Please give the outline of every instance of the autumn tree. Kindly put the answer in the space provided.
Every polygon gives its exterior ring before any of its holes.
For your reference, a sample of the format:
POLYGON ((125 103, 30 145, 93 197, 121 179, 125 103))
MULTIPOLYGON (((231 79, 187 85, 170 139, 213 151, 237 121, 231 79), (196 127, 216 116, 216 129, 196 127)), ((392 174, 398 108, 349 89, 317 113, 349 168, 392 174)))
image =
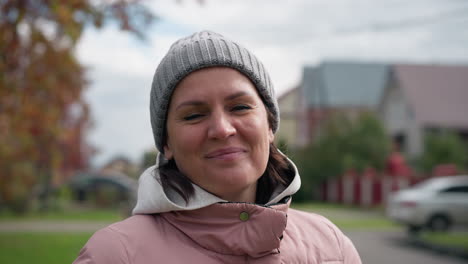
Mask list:
POLYGON ((26 209, 34 189, 39 185, 45 187, 45 194, 53 181, 74 170, 86 167, 91 149, 84 139, 85 132, 90 126, 90 109, 82 95, 87 86, 86 71, 77 59, 75 53, 75 47, 86 27, 102 28, 109 21, 115 21, 122 30, 133 33, 143 39, 143 29, 155 18, 139 0, 69 0, 65 1, 53 0, 2 0, 0 6, 0 209, 6 207, 20 213, 26 209))

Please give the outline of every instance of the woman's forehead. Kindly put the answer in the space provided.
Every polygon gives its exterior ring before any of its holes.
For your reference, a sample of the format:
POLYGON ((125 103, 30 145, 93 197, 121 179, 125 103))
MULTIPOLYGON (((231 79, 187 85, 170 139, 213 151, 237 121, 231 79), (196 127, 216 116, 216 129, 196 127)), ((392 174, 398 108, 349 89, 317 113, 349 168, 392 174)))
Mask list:
POLYGON ((211 98, 215 98, 227 101, 242 97, 258 97, 258 93, 254 85, 249 78, 236 70, 225 67, 214 67, 200 70, 193 72, 183 79, 176 87, 171 100, 171 104, 175 103, 180 105, 180 101, 191 100, 198 100, 202 101, 211 98))

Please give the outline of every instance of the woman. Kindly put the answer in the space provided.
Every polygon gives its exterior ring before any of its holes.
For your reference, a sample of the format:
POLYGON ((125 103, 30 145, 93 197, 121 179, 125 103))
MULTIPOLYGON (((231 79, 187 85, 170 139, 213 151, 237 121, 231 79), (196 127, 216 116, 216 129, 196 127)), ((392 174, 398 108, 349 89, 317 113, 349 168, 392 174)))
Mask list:
POLYGON ((216 33, 203 31, 182 39, 174 43, 158 67, 153 80, 150 106, 152 127, 156 145, 160 152, 156 166, 146 170, 140 178, 137 204, 133 211, 134 216, 96 232, 84 247, 75 263, 334 263, 361 263, 359 256, 351 242, 336 226, 322 216, 289 209, 291 197, 300 187, 300 177, 294 164, 277 150, 273 143, 274 135, 279 123, 279 112, 271 81, 263 65, 248 50, 216 33))

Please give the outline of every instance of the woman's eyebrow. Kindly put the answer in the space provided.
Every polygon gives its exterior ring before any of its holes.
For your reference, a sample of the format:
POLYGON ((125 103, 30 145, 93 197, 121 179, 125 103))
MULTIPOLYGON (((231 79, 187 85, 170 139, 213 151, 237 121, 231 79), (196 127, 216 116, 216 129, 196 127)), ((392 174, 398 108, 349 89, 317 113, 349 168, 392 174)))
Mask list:
MULTIPOLYGON (((176 107, 176 111, 177 110, 185 106, 199 106, 205 104, 203 101, 197 100, 189 100, 181 103, 176 107)), ((225 97, 225 101, 228 101, 233 100, 239 97, 245 96, 249 96, 251 94, 249 93, 244 91, 240 91, 233 94, 229 95, 225 97)))
POLYGON ((225 101, 233 100, 239 97, 245 96, 249 96, 247 95, 251 94, 244 91, 239 91, 241 92, 237 92, 233 94, 229 95, 226 98, 225 96, 225 101))
POLYGON ((190 101, 186 101, 179 104, 176 108, 176 110, 180 109, 181 107, 188 106, 197 106, 205 104, 201 101, 197 100, 188 100, 190 101))

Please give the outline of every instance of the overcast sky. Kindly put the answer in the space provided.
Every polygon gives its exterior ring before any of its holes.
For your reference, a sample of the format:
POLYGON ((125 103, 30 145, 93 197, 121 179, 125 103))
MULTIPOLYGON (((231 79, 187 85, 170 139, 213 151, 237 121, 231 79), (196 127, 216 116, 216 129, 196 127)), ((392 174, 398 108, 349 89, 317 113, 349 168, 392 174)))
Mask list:
POLYGON ((160 60, 173 42, 179 38, 204 29, 212 30, 238 42, 256 54, 269 71, 278 95, 300 83, 303 66, 318 64, 326 60, 342 60, 417 63, 457 63, 468 64, 468 0, 292 0, 288 1, 272 0, 206 0, 201 4, 194 0, 164 1, 150 1, 149 6, 160 19, 147 30, 147 41, 141 41, 112 27, 100 31, 87 30, 77 49, 79 58, 88 68, 88 78, 91 82, 86 97, 91 106, 94 126, 89 135, 89 141, 100 150, 93 160, 93 165, 100 165, 116 155, 123 155, 134 161, 140 161, 143 152, 154 147, 149 117, 149 94, 153 74, 160 60))

